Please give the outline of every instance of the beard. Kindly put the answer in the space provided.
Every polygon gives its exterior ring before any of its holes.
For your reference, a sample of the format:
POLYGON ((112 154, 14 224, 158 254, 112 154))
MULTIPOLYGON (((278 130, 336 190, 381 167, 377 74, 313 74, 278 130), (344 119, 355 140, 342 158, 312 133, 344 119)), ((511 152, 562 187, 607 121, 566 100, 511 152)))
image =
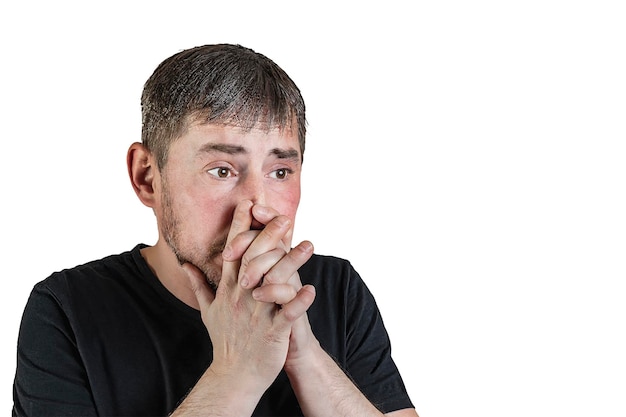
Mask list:
POLYGON ((226 244, 226 236, 216 239, 210 243, 208 248, 201 248, 193 244, 189 245, 182 242, 181 222, 181 218, 174 209, 173 203, 165 177, 163 176, 162 204, 163 212, 161 226, 161 232, 164 239, 176 257, 179 264, 189 263, 195 266, 203 272, 208 283, 214 291, 217 289, 218 283, 221 277, 221 269, 214 260, 222 253, 226 244))

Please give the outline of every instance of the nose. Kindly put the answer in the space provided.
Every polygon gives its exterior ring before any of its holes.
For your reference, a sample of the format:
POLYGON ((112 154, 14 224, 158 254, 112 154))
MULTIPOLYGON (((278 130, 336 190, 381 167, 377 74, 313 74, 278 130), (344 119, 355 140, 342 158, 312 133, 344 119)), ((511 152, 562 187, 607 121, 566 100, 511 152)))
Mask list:
MULTIPOLYGON (((265 190, 262 176, 250 174, 244 177, 242 191, 240 196, 240 201, 245 199, 250 200, 256 205, 265 205, 265 190)), ((256 230, 260 230, 266 226, 256 219, 252 219, 251 229, 256 230)))
POLYGON ((263 177, 262 175, 253 174, 249 174, 244 177, 243 192, 242 199, 249 199, 255 204, 261 205, 265 205, 266 201, 265 196, 265 191, 263 177))

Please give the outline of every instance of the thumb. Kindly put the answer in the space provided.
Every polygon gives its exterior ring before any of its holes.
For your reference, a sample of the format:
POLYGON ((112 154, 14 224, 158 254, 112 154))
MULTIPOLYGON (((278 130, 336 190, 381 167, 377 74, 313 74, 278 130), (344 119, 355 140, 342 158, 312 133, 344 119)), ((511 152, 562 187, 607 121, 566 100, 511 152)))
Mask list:
POLYGON ((201 311, 210 306, 215 298, 214 290, 210 286, 204 274, 195 266, 189 263, 186 263, 181 266, 188 276, 190 282, 191 288, 199 304, 201 311))

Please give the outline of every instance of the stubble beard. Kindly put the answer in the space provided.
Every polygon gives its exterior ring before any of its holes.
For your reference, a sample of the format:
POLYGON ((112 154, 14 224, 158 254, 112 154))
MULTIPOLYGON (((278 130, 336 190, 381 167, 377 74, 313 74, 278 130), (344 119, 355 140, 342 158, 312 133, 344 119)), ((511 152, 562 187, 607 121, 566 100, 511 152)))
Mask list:
POLYGON ((181 222, 173 207, 173 203, 164 176, 163 178, 162 209, 163 207, 161 230, 164 239, 176 257, 179 264, 189 263, 195 266, 204 273, 208 283, 216 291, 221 275, 221 269, 216 265, 215 260, 223 251, 226 244, 226 237, 220 238, 213 241, 208 248, 204 249, 196 247, 186 247, 181 240, 181 222))

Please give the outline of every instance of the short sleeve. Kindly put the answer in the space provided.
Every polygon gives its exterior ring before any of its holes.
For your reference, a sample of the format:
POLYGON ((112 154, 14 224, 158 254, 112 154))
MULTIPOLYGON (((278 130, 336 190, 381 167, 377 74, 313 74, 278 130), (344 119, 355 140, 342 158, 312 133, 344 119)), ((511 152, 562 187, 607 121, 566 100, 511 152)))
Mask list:
POLYGON ((23 314, 18 340, 17 353, 17 366, 13 392, 14 402, 12 416, 90 416, 96 413, 86 373, 76 345, 76 341, 67 316, 57 298, 44 282, 36 285, 31 293, 23 314))
POLYGON ((391 356, 391 343, 381 315, 374 298, 369 290, 356 271, 352 270, 352 275, 348 291, 347 310, 347 342, 346 361, 349 374, 368 399, 382 411, 387 412, 413 407, 400 374, 391 356))

